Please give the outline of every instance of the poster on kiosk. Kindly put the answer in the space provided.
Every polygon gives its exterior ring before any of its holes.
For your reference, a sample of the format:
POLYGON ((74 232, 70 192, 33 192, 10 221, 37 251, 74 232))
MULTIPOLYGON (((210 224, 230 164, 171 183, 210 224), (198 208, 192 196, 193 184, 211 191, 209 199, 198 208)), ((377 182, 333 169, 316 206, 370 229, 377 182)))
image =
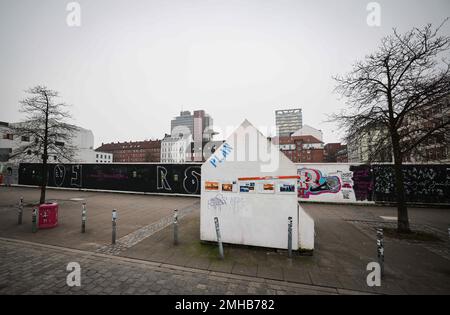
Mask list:
POLYGON ((218 218, 222 242, 232 244, 255 246, 280 249, 288 249, 288 222, 292 218, 292 249, 310 251, 314 250, 314 222, 298 203, 298 182, 297 167, 286 156, 249 122, 245 120, 237 129, 210 157, 202 166, 201 209, 200 236, 202 241, 217 241, 216 229, 214 218, 218 218))

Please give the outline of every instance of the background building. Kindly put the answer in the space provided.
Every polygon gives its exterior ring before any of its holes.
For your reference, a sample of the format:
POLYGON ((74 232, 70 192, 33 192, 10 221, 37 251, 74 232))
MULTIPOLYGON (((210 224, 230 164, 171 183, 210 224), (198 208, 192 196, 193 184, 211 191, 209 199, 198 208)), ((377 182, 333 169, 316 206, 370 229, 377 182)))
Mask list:
POLYGON ((114 155, 113 162, 141 163, 146 162, 160 162, 161 150, 161 140, 146 140, 142 141, 138 141, 122 142, 103 144, 95 150, 99 153, 99 164, 103 151, 114 155))
POLYGON ((324 146, 323 142, 316 138, 310 135, 303 135, 305 136, 289 137, 276 137, 271 140, 275 145, 279 145, 280 151, 284 153, 290 160, 296 163, 320 163, 324 161, 324 146))
MULTIPOLYGON (((23 136, 15 135, 10 127, 21 123, 12 123, 0 122, 0 161, 5 162, 11 160, 19 162, 40 162, 42 161, 40 157, 33 154, 17 157, 12 156, 15 150, 29 142, 35 140, 23 136)), ((76 129, 71 140, 67 145, 70 145, 74 147, 74 156, 70 162, 89 163, 96 163, 96 153, 93 148, 94 144, 94 136, 91 130, 85 129, 81 127, 75 126, 76 129)), ((58 156, 53 152, 49 152, 48 163, 69 162, 67 159, 58 159, 58 156)), ((113 159, 112 154, 103 153, 104 158, 101 160, 105 163, 111 163, 113 159)), ((66 145, 62 141, 61 145, 66 145)))
POLYGON ((161 142, 161 148, 160 159, 162 163, 184 163, 190 161, 190 157, 192 154, 192 135, 187 135, 183 136, 181 133, 176 136, 166 135, 161 142))
POLYGON ((408 135, 404 139, 404 146, 408 145, 417 141, 426 133, 440 126, 448 125, 442 131, 422 142, 414 149, 407 154, 404 158, 405 161, 414 163, 427 162, 446 163, 450 162, 450 96, 439 103, 431 105, 417 113, 412 112, 410 116, 404 118, 404 127, 401 128, 401 133, 408 135))
POLYGON ((348 156, 347 145, 342 145, 340 149, 336 152, 336 162, 339 163, 348 163, 348 156))
POLYGON ((1 134, 0 141, 0 162, 5 162, 9 160, 10 155, 12 152, 12 148, 15 147, 12 142, 13 138, 13 134, 11 133, 9 128, 9 124, 5 122, 0 122, 0 136, 1 134))
POLYGON ((214 133, 211 128, 214 120, 203 110, 195 110, 191 115, 191 111, 183 111, 171 121, 171 135, 166 135, 162 141, 161 162, 168 163, 179 163, 192 161, 195 162, 199 162, 204 161, 203 150, 205 144, 212 141, 214 133), (184 149, 184 157, 180 151, 180 149, 184 149))
POLYGON ((288 137, 297 131, 303 126, 302 121, 302 109, 287 109, 285 110, 275 110, 275 116, 277 131, 277 136, 282 137, 288 137))
POLYGON ((209 141, 212 137, 212 132, 204 132, 207 128, 213 125, 213 119, 203 110, 197 110, 192 113, 192 115, 190 111, 183 111, 171 121, 171 134, 178 133, 187 134, 186 127, 190 133, 193 137, 193 141, 209 141))
POLYGON ((347 139, 348 162, 353 163, 385 162, 387 163, 393 161, 392 157, 392 153, 387 143, 382 145, 383 149, 379 148, 380 139, 386 139, 386 131, 381 128, 379 129, 374 129, 365 133, 358 134, 354 137, 347 139))
POLYGON ((337 161, 337 154, 344 146, 340 143, 327 143, 324 147, 324 162, 331 163, 336 163, 337 161))
POLYGON ((308 135, 312 136, 321 141, 323 141, 323 132, 320 130, 312 127, 308 125, 303 125, 300 129, 296 130, 292 135, 293 137, 302 136, 306 136, 308 135))

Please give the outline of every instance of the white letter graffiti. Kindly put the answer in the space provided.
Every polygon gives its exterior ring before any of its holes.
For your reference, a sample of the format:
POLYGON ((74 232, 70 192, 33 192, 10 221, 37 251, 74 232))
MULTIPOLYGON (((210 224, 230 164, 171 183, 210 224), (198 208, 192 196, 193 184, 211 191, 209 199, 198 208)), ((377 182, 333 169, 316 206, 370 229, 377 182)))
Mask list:
POLYGON ((82 173, 82 166, 80 165, 74 165, 73 164, 72 169, 71 186, 80 187, 82 186, 82 177, 81 179, 82 173))
POLYGON ((157 189, 160 190, 162 189, 170 191, 172 190, 167 179, 167 170, 166 168, 161 166, 157 166, 157 189))
POLYGON ((198 192, 200 183, 200 174, 197 170, 201 169, 197 167, 188 167, 185 171, 185 176, 183 182, 183 187, 186 193, 194 194, 194 193, 198 192))

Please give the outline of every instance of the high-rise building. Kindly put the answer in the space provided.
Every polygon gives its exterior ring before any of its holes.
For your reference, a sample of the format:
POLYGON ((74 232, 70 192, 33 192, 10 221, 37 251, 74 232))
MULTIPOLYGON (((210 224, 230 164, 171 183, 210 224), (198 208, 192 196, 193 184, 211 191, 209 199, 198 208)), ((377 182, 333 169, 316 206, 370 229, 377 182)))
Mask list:
POLYGON ((276 110, 275 113, 276 119, 277 135, 281 137, 289 137, 301 128, 302 128, 302 109, 287 109, 285 110, 276 110))
POLYGON ((214 133, 211 129, 213 122, 212 118, 202 110, 197 110, 192 113, 189 111, 182 111, 179 116, 175 117, 171 122, 171 136, 167 135, 162 141, 161 162, 167 162, 178 163, 183 161, 196 161, 200 162, 204 160, 203 155, 203 148, 205 144, 211 141, 214 133), (181 149, 185 151, 184 156, 180 156, 180 151, 181 149))
POLYGON ((192 115, 190 111, 183 111, 171 121, 171 132, 172 136, 176 136, 180 134, 186 135, 188 131, 192 136, 194 141, 210 141, 212 137, 212 133, 204 131, 209 127, 212 126, 213 122, 212 118, 202 110, 197 110, 192 113, 192 115))

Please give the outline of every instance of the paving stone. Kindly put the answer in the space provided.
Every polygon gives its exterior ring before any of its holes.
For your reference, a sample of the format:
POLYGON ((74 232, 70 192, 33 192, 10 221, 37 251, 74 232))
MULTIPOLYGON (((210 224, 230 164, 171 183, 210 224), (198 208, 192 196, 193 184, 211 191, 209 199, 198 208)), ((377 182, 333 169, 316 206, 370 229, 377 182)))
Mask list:
POLYGON ((257 265, 248 265, 240 263, 235 263, 233 267, 232 272, 233 274, 249 276, 253 276, 253 277, 257 275, 257 265))

